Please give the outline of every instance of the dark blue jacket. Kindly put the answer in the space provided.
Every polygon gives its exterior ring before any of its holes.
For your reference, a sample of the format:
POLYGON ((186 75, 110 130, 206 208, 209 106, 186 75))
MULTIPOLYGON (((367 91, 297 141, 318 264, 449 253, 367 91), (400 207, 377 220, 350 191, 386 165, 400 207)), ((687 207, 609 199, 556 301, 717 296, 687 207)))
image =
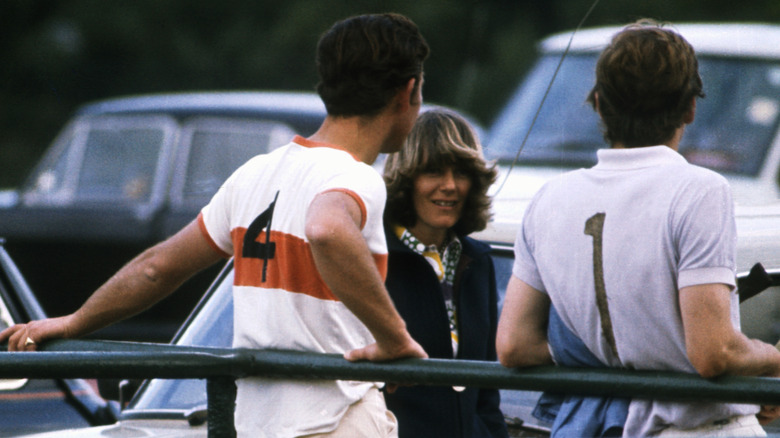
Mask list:
MULTIPOLYGON (((451 387, 414 386, 400 388, 393 394, 385 394, 388 407, 399 419, 399 438, 452 438, 507 437, 506 423, 499 408, 499 392, 495 389, 468 388, 462 392, 457 392, 451 387)), ((391 230, 386 228, 389 256, 386 286, 411 335, 425 350, 431 358, 453 359, 448 319, 437 276, 427 261, 404 245, 391 230)), ((459 343, 458 360, 496 361, 495 340, 497 321, 497 294, 494 269, 489 246, 467 237, 459 237, 464 247, 455 280, 454 298, 457 302, 459 330, 459 343)))

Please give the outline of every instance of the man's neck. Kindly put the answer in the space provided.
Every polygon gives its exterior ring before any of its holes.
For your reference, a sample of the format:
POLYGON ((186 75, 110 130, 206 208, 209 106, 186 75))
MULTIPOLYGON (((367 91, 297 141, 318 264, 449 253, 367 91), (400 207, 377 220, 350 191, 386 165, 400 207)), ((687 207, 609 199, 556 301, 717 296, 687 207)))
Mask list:
POLYGON ((383 131, 376 118, 352 117, 337 117, 327 116, 320 128, 307 139, 314 141, 337 145, 367 164, 372 164, 376 159, 382 147, 384 136, 383 131))
MULTIPOLYGON (((672 138, 667 141, 660 144, 649 144, 645 146, 653 146, 664 145, 678 152, 679 145, 685 130, 686 125, 684 124, 675 130, 672 138)), ((625 148, 624 143, 616 142, 611 145, 611 148, 616 149, 621 149, 625 148)))

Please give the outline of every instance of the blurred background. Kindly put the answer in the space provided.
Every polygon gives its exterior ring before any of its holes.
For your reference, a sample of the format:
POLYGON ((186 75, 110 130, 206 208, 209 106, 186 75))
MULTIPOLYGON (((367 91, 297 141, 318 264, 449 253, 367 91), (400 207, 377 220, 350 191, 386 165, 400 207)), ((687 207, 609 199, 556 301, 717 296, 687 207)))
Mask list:
MULTIPOLYGON (((360 1, 296 0, 164 0, 0 0, 0 188, 18 185, 77 106, 88 101, 129 94, 176 91, 257 89, 312 90, 316 82, 314 51, 319 35, 338 19, 360 13, 396 11, 407 15, 418 24, 433 50, 426 66, 425 101, 448 105, 466 111, 488 126, 535 57, 535 41, 548 34, 575 28, 591 6, 592 0, 364 0, 360 1)), ((584 26, 628 23, 644 16, 664 21, 727 21, 780 22, 780 0, 754 0, 738 3, 731 0, 601 0, 584 26)))

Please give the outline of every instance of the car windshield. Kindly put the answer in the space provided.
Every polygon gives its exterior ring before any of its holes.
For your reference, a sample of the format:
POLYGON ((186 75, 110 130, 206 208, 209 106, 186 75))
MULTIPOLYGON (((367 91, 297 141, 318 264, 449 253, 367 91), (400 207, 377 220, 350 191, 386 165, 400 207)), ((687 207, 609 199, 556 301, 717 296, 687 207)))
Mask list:
MULTIPOLYGON (((177 345, 211 347, 231 347, 233 337, 233 306, 232 293, 233 273, 232 268, 228 275, 223 276, 208 300, 176 342, 177 345)), ((133 411, 176 412, 182 413, 201 408, 207 404, 206 381, 202 379, 154 379, 148 382, 123 415, 132 415, 133 411)))
MULTIPOLYGON (((598 54, 567 55, 537 117, 536 113, 560 59, 560 55, 554 54, 543 56, 501 114, 489 133, 489 143, 486 148, 487 157, 503 163, 512 163, 534 119, 536 120, 518 160, 518 164, 569 167, 587 167, 596 163, 596 149, 606 147, 599 126, 597 115, 585 100, 594 82, 594 70, 598 54)), ((746 59, 699 56, 699 62, 706 98, 698 100, 696 121, 686 129, 679 151, 691 162, 720 172, 751 176, 758 175, 780 120, 780 62, 746 59)))

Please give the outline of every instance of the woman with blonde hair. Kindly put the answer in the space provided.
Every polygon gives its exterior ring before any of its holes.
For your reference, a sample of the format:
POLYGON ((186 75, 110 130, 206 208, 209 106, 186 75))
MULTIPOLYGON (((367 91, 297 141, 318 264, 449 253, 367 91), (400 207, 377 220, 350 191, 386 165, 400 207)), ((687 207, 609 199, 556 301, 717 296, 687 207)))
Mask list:
MULTIPOLYGON (((484 160, 479 142, 472 128, 460 115, 445 109, 433 109, 421 114, 401 151, 388 157, 384 175, 389 194, 384 216, 389 258, 386 286, 412 337, 421 344, 431 358, 494 361, 497 320, 497 294, 493 264, 488 246, 468 237, 470 233, 484 229, 490 217, 490 199, 486 192, 496 178, 496 170, 484 160)), ((399 418, 399 437, 507 437, 507 431, 503 415, 499 409, 499 392, 495 389, 414 386, 400 388, 394 393, 385 395, 388 407, 399 418)))

